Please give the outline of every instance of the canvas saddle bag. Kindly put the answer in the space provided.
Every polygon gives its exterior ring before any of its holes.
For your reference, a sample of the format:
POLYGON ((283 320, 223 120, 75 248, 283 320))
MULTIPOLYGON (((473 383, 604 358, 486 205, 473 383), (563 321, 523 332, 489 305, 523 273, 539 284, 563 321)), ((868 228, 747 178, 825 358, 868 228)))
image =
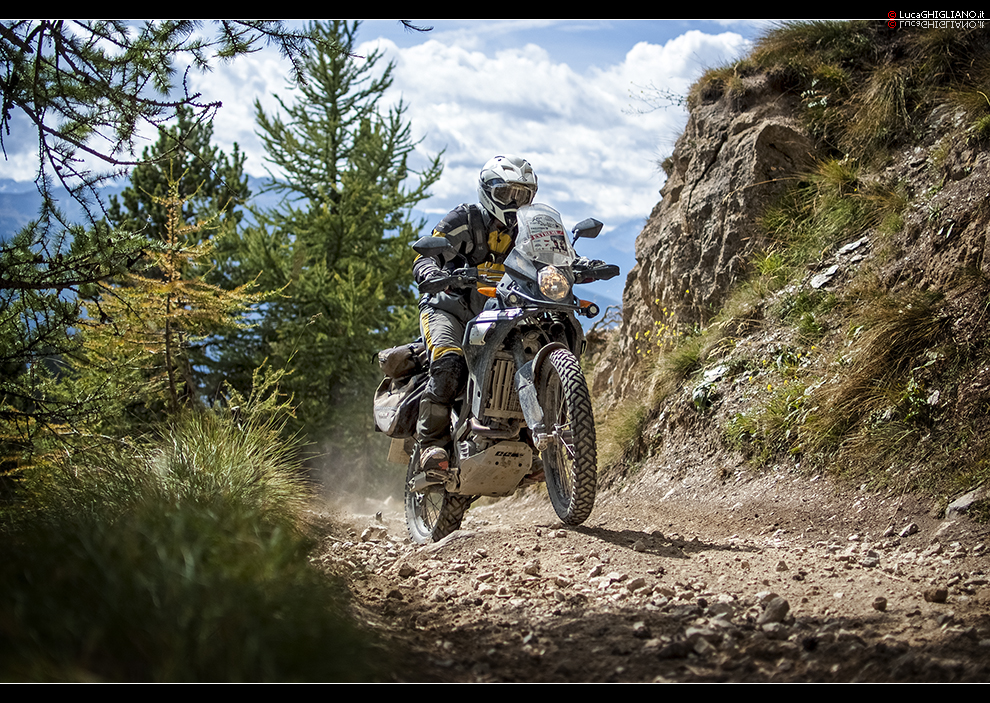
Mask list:
POLYGON ((426 347, 421 341, 380 351, 377 358, 385 377, 377 389, 374 399, 374 415, 376 431, 381 432, 392 438, 404 438, 414 436, 419 412, 419 402, 426 388, 428 377, 428 367, 426 347))

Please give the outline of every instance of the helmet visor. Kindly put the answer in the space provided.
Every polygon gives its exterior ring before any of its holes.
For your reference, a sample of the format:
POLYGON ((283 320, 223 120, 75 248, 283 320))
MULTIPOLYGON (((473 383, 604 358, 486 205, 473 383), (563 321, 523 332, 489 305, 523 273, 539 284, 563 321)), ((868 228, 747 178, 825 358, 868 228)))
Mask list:
POLYGON ((516 208, 531 204, 535 196, 536 190, 533 186, 524 184, 512 183, 502 183, 492 187, 491 194, 494 201, 502 205, 516 208))

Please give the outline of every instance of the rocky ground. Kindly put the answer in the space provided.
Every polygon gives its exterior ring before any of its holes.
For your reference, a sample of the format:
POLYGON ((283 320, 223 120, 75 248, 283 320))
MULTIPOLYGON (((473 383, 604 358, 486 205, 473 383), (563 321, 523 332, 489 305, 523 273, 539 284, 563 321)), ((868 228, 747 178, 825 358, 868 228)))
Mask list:
POLYGON ((647 465, 635 481, 603 491, 587 524, 563 529, 539 486, 522 495, 471 507, 460 530, 438 544, 420 547, 407 540, 401 503, 366 503, 355 511, 334 510, 334 529, 319 558, 329 571, 346 577, 353 589, 355 611, 398 653, 395 680, 467 682, 838 681, 990 682, 990 527, 958 514, 936 520, 910 498, 836 489, 824 480, 781 472, 753 477, 737 471, 734 480, 691 481, 647 465))

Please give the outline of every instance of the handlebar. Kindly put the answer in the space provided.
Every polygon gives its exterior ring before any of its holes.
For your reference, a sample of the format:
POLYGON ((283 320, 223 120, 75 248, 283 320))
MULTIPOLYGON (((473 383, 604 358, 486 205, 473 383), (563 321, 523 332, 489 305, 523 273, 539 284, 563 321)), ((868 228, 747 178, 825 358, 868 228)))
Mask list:
MULTIPOLYGON (((472 286, 480 282, 494 284, 498 282, 479 274, 476 267, 455 269, 450 275, 429 279, 420 283, 418 287, 420 294, 435 294, 451 288, 462 288, 472 286)), ((604 262, 594 261, 591 266, 584 267, 579 265, 574 267, 575 277, 575 283, 587 283, 600 280, 609 280, 620 274, 619 266, 604 264, 604 262)))

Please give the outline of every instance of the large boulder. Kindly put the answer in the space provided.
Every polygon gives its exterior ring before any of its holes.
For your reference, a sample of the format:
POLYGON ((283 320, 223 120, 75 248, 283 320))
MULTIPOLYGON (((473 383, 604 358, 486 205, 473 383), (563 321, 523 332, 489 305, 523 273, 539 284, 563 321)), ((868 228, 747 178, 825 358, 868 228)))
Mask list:
POLYGON ((629 274, 623 296, 623 321, 612 344, 596 368, 595 392, 623 396, 633 387, 643 388, 636 372, 638 336, 657 332, 657 322, 687 324, 704 322, 717 311, 732 286, 744 276, 748 256, 764 245, 757 221, 765 209, 802 173, 809 171, 814 161, 815 144, 796 117, 799 113, 796 97, 774 89, 764 76, 741 78, 735 90, 703 94, 692 107, 687 125, 666 165, 669 174, 658 203, 636 243, 637 264, 629 274))

